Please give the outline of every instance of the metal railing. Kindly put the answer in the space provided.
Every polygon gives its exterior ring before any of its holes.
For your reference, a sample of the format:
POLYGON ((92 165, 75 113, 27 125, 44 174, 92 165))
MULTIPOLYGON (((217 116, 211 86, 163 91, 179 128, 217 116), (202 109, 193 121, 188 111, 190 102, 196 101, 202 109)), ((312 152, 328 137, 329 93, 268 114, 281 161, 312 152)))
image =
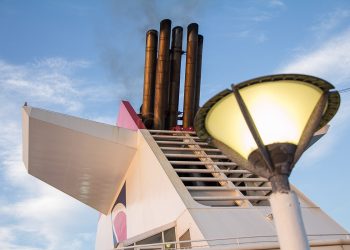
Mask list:
MULTIPOLYGON (((232 237, 227 238, 223 238, 200 240, 175 241, 169 242, 158 243, 120 247, 114 248, 121 250, 163 250, 198 249, 220 249, 220 247, 228 249, 235 249, 249 245, 251 245, 252 249, 259 246, 259 250, 262 244, 273 243, 278 244, 278 240, 277 235, 262 235, 260 236, 232 237), (181 247, 182 244, 190 244, 192 247, 181 247)), ((335 245, 343 244, 350 245, 350 234, 308 234, 308 239, 310 243, 310 246, 335 245), (338 243, 337 240, 346 240, 342 243, 338 243)))

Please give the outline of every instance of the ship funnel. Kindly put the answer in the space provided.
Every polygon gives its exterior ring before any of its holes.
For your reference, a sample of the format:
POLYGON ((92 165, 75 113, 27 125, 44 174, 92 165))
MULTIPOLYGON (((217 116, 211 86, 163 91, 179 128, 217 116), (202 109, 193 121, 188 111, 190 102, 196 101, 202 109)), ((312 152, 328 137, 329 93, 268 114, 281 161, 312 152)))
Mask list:
POLYGON ((195 95, 194 112, 194 116, 195 116, 199 108, 200 96, 201 78, 202 59, 203 43, 203 37, 202 35, 198 35, 198 45, 197 56, 196 75, 196 80, 195 95))
POLYGON ((179 98, 180 82, 181 60, 182 52, 183 54, 182 48, 183 28, 178 26, 172 29, 172 35, 171 51, 170 58, 170 80, 169 103, 169 109, 168 128, 171 128, 177 126, 178 114, 179 98))
MULTIPOLYGON (((155 30, 149 30, 146 35, 145 63, 144 70, 144 79, 143 102, 141 109, 141 113, 142 121, 148 129, 154 129, 159 130, 175 128, 178 124, 179 116, 179 104, 181 71, 181 58, 184 53, 182 46, 183 34, 183 28, 179 26, 174 27, 171 31, 171 21, 168 19, 161 20, 159 33, 155 30)), ((201 77, 202 54, 203 44, 203 36, 198 34, 198 24, 192 22, 187 28, 187 42, 186 61, 184 95, 182 123, 184 129, 192 129, 195 114, 199 108, 201 77)))
POLYGON ((161 20, 160 26, 159 41, 159 47, 157 63, 156 69, 155 88, 154 113, 154 122, 153 129, 165 129, 165 124, 166 112, 168 104, 169 88, 169 50, 171 30, 171 22, 169 19, 161 20))
POLYGON ((154 103, 155 83, 156 68, 157 56, 157 48, 158 32, 155 30, 149 30, 146 35, 145 63, 144 70, 144 81, 143 100, 143 104, 141 109, 142 119, 143 122, 147 128, 152 128, 153 124, 154 103))
POLYGON ((185 81, 184 96, 183 119, 183 127, 188 128, 193 126, 193 121, 195 113, 195 99, 196 77, 197 64, 198 42, 198 24, 192 22, 187 29, 187 42, 186 65, 185 81))

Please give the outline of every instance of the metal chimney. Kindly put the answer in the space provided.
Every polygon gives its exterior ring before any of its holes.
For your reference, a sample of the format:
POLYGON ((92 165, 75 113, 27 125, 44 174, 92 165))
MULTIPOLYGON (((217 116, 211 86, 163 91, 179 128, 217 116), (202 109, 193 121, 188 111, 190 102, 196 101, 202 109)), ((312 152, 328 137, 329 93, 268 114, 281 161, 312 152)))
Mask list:
POLYGON ((157 54, 158 31, 154 30, 149 30, 146 35, 146 47, 145 56, 144 79, 143 102, 141 111, 142 117, 143 122, 147 128, 151 128, 153 124, 154 103, 155 81, 156 70, 157 54))
POLYGON ((155 89, 154 112, 154 122, 153 129, 164 129, 165 125, 165 118, 166 116, 165 111, 168 104, 168 96, 169 74, 169 46, 170 42, 171 22, 169 19, 163 19, 160 24, 159 45, 158 57, 156 69, 155 89))
POLYGON ((196 77, 196 72, 198 44, 198 24, 192 22, 187 29, 187 42, 186 65, 185 81, 184 96, 183 120, 183 127, 188 128, 193 126, 194 112, 195 97, 196 77))
POLYGON ((181 62, 182 50, 183 28, 178 26, 173 28, 172 33, 171 53, 170 56, 170 80, 169 103, 169 111, 168 124, 168 128, 171 128, 177 125, 179 97, 180 81, 181 62))
POLYGON ((202 59, 203 43, 203 37, 202 35, 198 35, 198 47, 197 56, 196 75, 196 81, 195 96, 194 113, 194 117, 197 112, 199 108, 200 96, 201 78, 202 59))

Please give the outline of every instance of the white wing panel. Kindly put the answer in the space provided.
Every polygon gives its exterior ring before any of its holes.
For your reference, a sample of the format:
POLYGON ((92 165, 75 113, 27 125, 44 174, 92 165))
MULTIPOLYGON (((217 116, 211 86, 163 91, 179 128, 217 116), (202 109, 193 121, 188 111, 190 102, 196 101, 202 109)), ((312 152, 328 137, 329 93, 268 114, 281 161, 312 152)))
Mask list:
POLYGON ((122 128, 44 110, 25 106, 23 109, 23 159, 29 173, 34 176, 71 196, 103 213, 108 213, 114 200, 117 191, 122 183, 123 179, 136 151, 137 143, 137 132, 122 128))

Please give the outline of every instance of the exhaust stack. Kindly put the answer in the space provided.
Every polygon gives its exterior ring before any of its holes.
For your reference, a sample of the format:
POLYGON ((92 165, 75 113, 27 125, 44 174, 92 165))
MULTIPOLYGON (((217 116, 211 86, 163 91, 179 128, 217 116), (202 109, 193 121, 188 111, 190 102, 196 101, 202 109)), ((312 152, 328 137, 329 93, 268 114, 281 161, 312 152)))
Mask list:
POLYGON ((194 113, 193 117, 195 116, 199 108, 200 96, 201 78, 202 59, 203 43, 203 37, 202 35, 198 35, 198 47, 197 56, 196 75, 196 81, 195 96, 194 113))
POLYGON ((153 129, 165 129, 166 105, 168 105, 169 77, 169 48, 170 42, 171 22, 169 19, 161 20, 160 26, 159 41, 159 47, 157 64, 156 68, 155 89, 154 112, 154 122, 153 129))
POLYGON ((153 124, 154 103, 155 81, 156 70, 158 33, 156 30, 149 30, 146 35, 146 47, 145 56, 144 79, 143 102, 141 111, 142 117, 143 122, 147 128, 152 128, 153 124))
POLYGON ((178 115, 179 98, 180 82, 181 60, 182 52, 183 54, 182 50, 183 28, 178 26, 172 29, 172 34, 171 54, 170 56, 170 76, 169 107, 168 128, 175 127, 177 125, 178 115))
MULTIPOLYGON (((171 22, 168 18, 161 21, 159 35, 156 30, 148 30, 146 37, 145 66, 144 69, 144 81, 143 102, 141 110, 142 121, 148 129, 154 129, 158 130, 169 129, 181 129, 181 127, 177 127, 179 118, 179 98, 181 71, 181 57, 184 52, 182 49, 183 28, 179 26, 174 27, 171 31, 171 22), (170 49, 170 37, 172 40, 170 49)), ((184 92, 182 126, 184 130, 192 129, 194 117, 199 107, 200 90, 203 40, 203 36, 198 35, 198 24, 192 22, 187 28, 187 47, 184 92)))
POLYGON ((197 60, 198 46, 198 24, 194 23, 188 25, 187 34, 187 44, 186 65, 185 82, 184 97, 183 120, 183 128, 188 128, 193 126, 195 97, 196 79, 197 60))

